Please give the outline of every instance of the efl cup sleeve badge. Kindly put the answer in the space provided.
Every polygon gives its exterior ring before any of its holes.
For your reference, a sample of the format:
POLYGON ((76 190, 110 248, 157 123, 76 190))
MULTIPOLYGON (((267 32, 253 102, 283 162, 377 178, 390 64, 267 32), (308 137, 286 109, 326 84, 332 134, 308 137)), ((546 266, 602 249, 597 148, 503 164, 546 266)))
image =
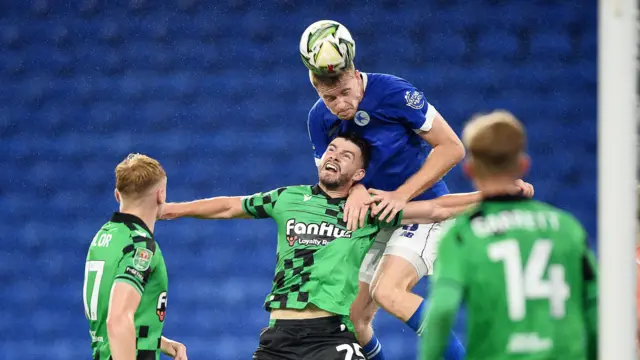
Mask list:
POLYGON ((357 125, 362 126, 366 126, 370 121, 370 117, 368 113, 364 111, 357 111, 354 118, 354 121, 357 125))
POLYGON ((414 90, 413 92, 410 91, 406 91, 405 96, 406 105, 414 109, 418 110, 423 108, 426 102, 423 96, 420 92, 414 90))
POLYGON ((133 257, 133 264, 134 268, 140 271, 145 271, 149 268, 153 254, 152 251, 144 248, 137 248, 135 253, 133 257))

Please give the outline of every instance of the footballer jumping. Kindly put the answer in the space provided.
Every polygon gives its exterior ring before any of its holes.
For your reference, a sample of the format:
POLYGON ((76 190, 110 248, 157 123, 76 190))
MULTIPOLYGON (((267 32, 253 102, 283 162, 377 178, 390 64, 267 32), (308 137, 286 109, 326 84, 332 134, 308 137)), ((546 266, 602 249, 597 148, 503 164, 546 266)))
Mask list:
MULTIPOLYGON (((363 225, 371 202, 369 191, 382 197, 382 201, 372 207, 372 214, 392 219, 410 200, 424 200, 433 199, 449 193, 446 184, 441 178, 464 157, 464 148, 459 138, 435 108, 427 102, 422 92, 403 79, 391 75, 360 72, 354 68, 355 44, 347 28, 334 21, 323 20, 310 25, 303 33, 300 44, 301 57, 309 72, 311 82, 320 97, 308 114, 308 129, 317 165, 332 139, 340 132, 356 132, 372 145, 371 161, 364 179, 350 191, 343 216, 350 230, 363 225)), ((410 291, 422 277, 431 273, 435 259, 436 235, 440 227, 438 221, 387 228, 380 232, 361 265, 359 294, 353 305, 351 315, 359 341, 369 359, 384 360, 382 348, 373 332, 371 322, 379 306, 400 319, 419 335, 425 301, 410 291)), ((453 333, 446 360, 462 359, 465 351, 453 333)))

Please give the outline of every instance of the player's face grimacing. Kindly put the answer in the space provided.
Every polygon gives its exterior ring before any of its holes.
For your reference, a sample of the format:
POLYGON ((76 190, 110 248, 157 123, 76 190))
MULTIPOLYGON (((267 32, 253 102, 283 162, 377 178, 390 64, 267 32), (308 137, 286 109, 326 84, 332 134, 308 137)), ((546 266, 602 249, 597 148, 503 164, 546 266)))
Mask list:
POLYGON ((329 110, 335 115, 342 120, 349 120, 353 119, 357 111, 359 104, 363 97, 364 90, 360 73, 356 70, 352 70, 341 75, 338 82, 330 86, 319 84, 316 90, 329 110))
POLYGON ((319 180, 326 187, 333 190, 346 185, 350 186, 354 183, 359 181, 364 177, 365 171, 363 167, 361 151, 357 145, 343 138, 335 138, 329 145, 323 156, 318 170, 319 180))

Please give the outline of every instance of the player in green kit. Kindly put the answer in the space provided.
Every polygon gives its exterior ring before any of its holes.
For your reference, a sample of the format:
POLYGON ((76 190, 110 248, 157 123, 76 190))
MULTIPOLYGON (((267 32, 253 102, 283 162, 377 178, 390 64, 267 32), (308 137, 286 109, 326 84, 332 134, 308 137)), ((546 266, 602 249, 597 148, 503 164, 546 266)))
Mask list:
POLYGON ((497 111, 473 120, 464 129, 463 140, 469 154, 464 168, 484 197, 479 205, 455 219, 440 241, 429 307, 424 324, 420 360, 440 360, 451 327, 459 306, 464 300, 467 310, 467 360, 536 360, 551 359, 574 360, 597 359, 597 271, 594 258, 587 246, 587 235, 580 223, 571 215, 547 204, 508 194, 504 189, 528 170, 529 160, 525 153, 526 137, 522 124, 509 112, 497 111))
POLYGON ((83 291, 85 314, 89 322, 94 360, 158 360, 161 352, 178 360, 187 360, 186 349, 183 344, 162 337, 167 301, 168 279, 163 255, 154 238, 153 229, 166 198, 166 173, 157 161, 144 155, 131 154, 115 168, 116 182, 115 196, 120 205, 120 211, 113 214, 112 218, 93 237, 86 260, 83 291))
POLYGON ((361 263, 379 230, 386 227, 444 220, 480 198, 478 193, 452 195, 432 200, 409 203, 401 213, 391 219, 369 219, 365 226, 350 232, 343 220, 343 211, 350 188, 364 177, 369 157, 369 145, 357 135, 340 135, 330 143, 318 169, 319 183, 314 186, 291 186, 245 197, 218 197, 185 203, 166 204, 162 218, 193 217, 207 219, 253 218, 271 218, 277 223, 278 231, 276 266, 272 289, 265 302, 265 309, 270 312, 270 327, 261 333, 259 346, 253 358, 259 360, 286 359, 361 360, 365 358, 350 328, 348 318, 350 307, 358 292, 358 276, 361 263))

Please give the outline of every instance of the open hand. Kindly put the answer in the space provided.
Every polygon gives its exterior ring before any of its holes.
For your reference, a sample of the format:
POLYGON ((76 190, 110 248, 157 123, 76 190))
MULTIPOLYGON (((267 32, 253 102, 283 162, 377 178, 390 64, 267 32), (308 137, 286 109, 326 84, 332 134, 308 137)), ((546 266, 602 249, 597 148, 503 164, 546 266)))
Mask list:
POLYGON ((374 196, 370 198, 376 203, 372 207, 371 217, 377 217, 381 220, 385 220, 389 223, 394 219, 398 212, 402 211, 409 200, 406 196, 396 191, 391 192, 374 189, 369 189, 369 193, 374 196))
POLYGON ((515 184, 516 188, 514 188, 516 193, 516 194, 520 194, 528 198, 532 198, 534 195, 534 189, 533 185, 524 181, 520 179, 516 180, 515 184))
POLYGON ((372 198, 364 186, 360 185, 355 185, 351 191, 344 208, 344 214, 343 219, 347 224, 347 229, 354 232, 357 228, 361 228, 365 226, 366 217, 370 207, 373 202, 372 198))
POLYGON ((161 349, 164 354, 171 357, 176 360, 188 360, 186 346, 182 343, 164 338, 163 344, 161 344, 161 349))

